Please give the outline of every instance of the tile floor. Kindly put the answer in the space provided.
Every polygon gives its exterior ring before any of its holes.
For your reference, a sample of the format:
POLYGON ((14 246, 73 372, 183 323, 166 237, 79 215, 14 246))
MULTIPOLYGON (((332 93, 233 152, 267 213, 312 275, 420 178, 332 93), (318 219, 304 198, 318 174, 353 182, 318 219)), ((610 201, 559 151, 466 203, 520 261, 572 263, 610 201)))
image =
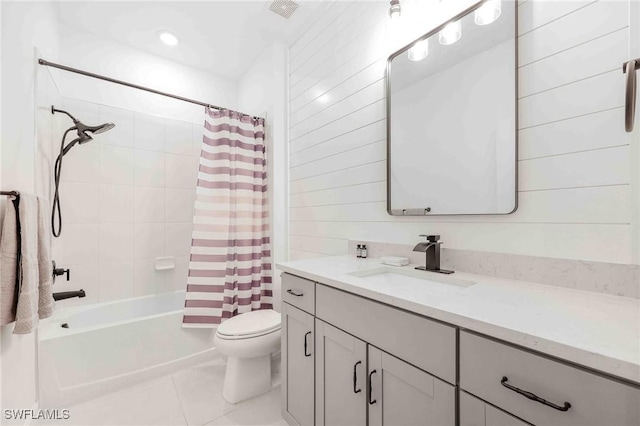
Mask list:
POLYGON ((280 415, 280 389, 276 388, 268 393, 238 404, 232 404, 225 401, 222 396, 222 387, 225 369, 225 363, 222 357, 211 362, 183 370, 78 404, 70 406, 70 419, 35 423, 39 426, 52 424, 70 426, 108 425, 119 426, 202 425, 210 426, 241 425, 284 426, 287 424, 280 415))

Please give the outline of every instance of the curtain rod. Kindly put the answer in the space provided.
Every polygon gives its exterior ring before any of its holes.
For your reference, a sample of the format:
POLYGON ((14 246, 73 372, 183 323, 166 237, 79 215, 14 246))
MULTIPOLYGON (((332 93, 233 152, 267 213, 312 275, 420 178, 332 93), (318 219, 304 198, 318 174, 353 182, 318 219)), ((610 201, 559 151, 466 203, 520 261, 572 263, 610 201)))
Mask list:
MULTIPOLYGON (((108 77, 101 75, 78 69, 44 60, 40 58, 38 61, 39 64, 44 66, 51 67, 97 79, 148 92, 182 101, 199 105, 218 110, 228 110, 228 109, 211 104, 157 90, 143 86, 108 77)), ((260 119, 260 117, 253 116, 254 119, 260 119)))

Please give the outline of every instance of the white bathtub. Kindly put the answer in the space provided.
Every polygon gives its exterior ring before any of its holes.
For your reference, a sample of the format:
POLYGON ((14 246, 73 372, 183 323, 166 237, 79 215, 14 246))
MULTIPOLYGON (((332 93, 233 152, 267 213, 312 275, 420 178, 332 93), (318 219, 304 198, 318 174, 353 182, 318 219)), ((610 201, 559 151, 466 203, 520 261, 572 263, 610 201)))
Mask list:
POLYGON ((108 392, 194 364, 204 362, 213 358, 213 339, 216 329, 183 329, 181 325, 185 291, 167 293, 124 300, 63 309, 55 313, 53 317, 43 322, 39 330, 39 370, 40 406, 46 408, 64 406, 108 392), (61 327, 66 323, 68 328, 61 327))

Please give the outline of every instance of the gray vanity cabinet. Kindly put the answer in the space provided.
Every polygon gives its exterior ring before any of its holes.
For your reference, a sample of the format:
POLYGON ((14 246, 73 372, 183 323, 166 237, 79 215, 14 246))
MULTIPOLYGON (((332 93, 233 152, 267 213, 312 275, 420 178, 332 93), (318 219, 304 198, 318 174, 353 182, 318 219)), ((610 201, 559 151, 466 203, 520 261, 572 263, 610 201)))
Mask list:
POLYGON ((466 331, 460 331, 460 388, 507 412, 538 426, 640 426, 640 388, 626 384, 560 361, 466 331))
POLYGON ((528 426, 530 424, 523 421, 504 412, 465 392, 460 391, 459 396, 459 407, 460 417, 459 426, 528 426))
POLYGON ((366 343, 316 318, 316 425, 366 425, 367 363, 367 347, 366 343))
POLYGON ((380 426, 423 425, 454 426, 456 422, 455 387, 456 332, 454 327, 437 322, 373 301, 288 274, 282 274, 283 303, 282 314, 282 414, 290 425, 380 426))
POLYGON ((421 370, 382 351, 375 347, 368 345, 368 374, 370 382, 370 394, 368 398, 369 426, 395 426, 400 425, 407 426, 430 425, 451 426, 455 425, 455 387, 428 374, 421 370))
POLYGON ((435 425, 446 426, 455 424, 455 387, 444 382, 407 363, 400 360, 363 341, 316 318, 316 425, 387 426, 435 425), (367 424, 367 412, 369 420, 367 424))
POLYGON ((314 316, 286 303, 282 304, 282 348, 281 352, 282 360, 282 415, 290 425, 314 425, 314 365, 315 361, 314 350, 314 316))

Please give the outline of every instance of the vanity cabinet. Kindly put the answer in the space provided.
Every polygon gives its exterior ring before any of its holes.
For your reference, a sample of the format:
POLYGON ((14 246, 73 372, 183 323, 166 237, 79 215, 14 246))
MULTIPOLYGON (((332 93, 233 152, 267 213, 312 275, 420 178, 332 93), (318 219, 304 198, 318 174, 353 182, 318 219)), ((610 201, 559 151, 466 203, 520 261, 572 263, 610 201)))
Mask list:
POLYGON ((316 425, 366 425, 367 411, 366 397, 367 393, 367 347, 366 343, 328 324, 316 319, 316 425))
POLYGON ((282 416, 292 425, 318 425, 395 426, 399 425, 478 426, 614 426, 640 426, 640 387, 513 345, 338 289, 288 274, 283 274, 282 342, 283 378, 282 416))
POLYGON ((407 363, 402 361, 359 339, 316 318, 316 425, 369 425, 373 426, 450 425, 455 425, 455 387, 407 363))
POLYGON ((460 390, 459 399, 459 426, 528 426, 529 424, 494 407, 477 398, 460 390))
POLYGON ((315 292, 316 304, 316 317, 345 331, 368 343, 452 384, 456 383, 456 327, 445 324, 343 291, 317 283, 315 292))
POLYGON ((282 404, 283 415, 290 425, 428 425, 455 426, 456 328, 289 274, 282 274, 283 303, 282 318, 283 399, 282 404), (309 344, 313 336, 314 345, 309 344))
POLYGON ((600 426, 604 425, 627 426, 640 425, 640 389, 574 366, 466 331, 460 331, 460 388, 526 421, 539 426, 600 426), (534 400, 532 394, 540 398, 534 400))
POLYGON ((368 370, 370 394, 368 398, 369 426, 421 426, 426 425, 451 426, 455 425, 455 387, 399 359, 388 354, 373 346, 369 345, 368 350, 368 370))
POLYGON ((313 316, 287 303, 282 304, 282 346, 281 350, 282 364, 282 415, 290 425, 314 425, 314 365, 315 361, 314 350, 314 320, 313 316))

